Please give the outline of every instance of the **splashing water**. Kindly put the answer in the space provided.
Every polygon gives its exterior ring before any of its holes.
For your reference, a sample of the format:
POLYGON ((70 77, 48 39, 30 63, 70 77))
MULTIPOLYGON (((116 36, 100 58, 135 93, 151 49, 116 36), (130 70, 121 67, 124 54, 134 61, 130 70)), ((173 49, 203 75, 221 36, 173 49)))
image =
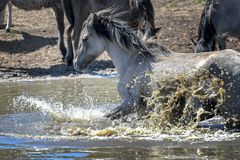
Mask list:
MULTIPOLYGON (((23 94, 13 99, 12 104, 16 112, 21 111, 26 112, 27 109, 31 112, 39 111, 51 117, 56 120, 49 124, 51 125, 44 127, 48 136, 53 129, 54 135, 58 135, 88 137, 134 137, 157 140, 160 141, 179 141, 184 140, 188 141, 203 140, 211 141, 220 140, 233 139, 240 136, 237 134, 230 134, 222 130, 216 132, 212 132, 208 129, 201 129, 190 127, 177 128, 180 126, 173 127, 173 125, 168 123, 168 125, 172 128, 168 129, 161 123, 159 123, 162 119, 164 115, 158 110, 153 110, 155 111, 148 120, 131 119, 126 122, 118 121, 111 121, 104 118, 104 115, 108 114, 116 105, 107 104, 103 105, 96 105, 94 104, 96 100, 83 89, 80 96, 78 92, 72 96, 71 100, 75 101, 75 98, 79 97, 83 98, 76 106, 76 102, 70 103, 67 100, 67 103, 62 102, 63 98, 69 99, 69 97, 63 97, 68 95, 61 94, 60 101, 53 98, 57 97, 50 97, 46 98, 39 96, 34 96, 26 94, 23 94)), ((170 98, 163 95, 162 91, 160 97, 158 96, 152 102, 160 105, 164 103, 158 103, 163 97, 163 102, 167 99, 168 100, 177 95, 178 91, 188 89, 187 91, 196 91, 201 85, 202 80, 198 81, 196 88, 191 89, 191 84, 189 86, 182 82, 182 88, 174 88, 170 94, 169 93, 170 98)), ((184 93, 185 96, 191 98, 192 94, 184 93)), ((164 87, 172 85, 166 84, 164 87)), ((106 96, 100 97, 105 98, 106 96)))
POLYGON ((77 107, 70 104, 66 105, 60 102, 54 102, 51 98, 48 100, 41 98, 30 96, 24 95, 23 95, 16 97, 13 101, 13 106, 15 110, 27 110, 25 109, 33 110, 37 110, 45 114, 49 114, 50 115, 57 120, 68 121, 86 121, 102 119, 104 115, 108 113, 111 106, 97 106, 97 107, 93 105, 93 99, 89 96, 86 95, 85 101, 90 102, 86 104, 90 104, 87 106, 77 106, 77 107))

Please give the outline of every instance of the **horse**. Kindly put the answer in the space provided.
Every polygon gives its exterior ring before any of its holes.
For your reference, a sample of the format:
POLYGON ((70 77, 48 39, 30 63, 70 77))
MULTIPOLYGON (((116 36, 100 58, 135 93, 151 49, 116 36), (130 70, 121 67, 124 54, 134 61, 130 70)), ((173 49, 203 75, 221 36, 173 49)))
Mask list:
MULTIPOLYGON (((65 59, 66 53, 66 48, 64 44, 64 33, 65 29, 64 20, 64 12, 61 4, 61 0, 1 0, 0 7, 0 13, 4 12, 5 9, 8 4, 8 19, 6 27, 6 31, 10 31, 12 24, 12 5, 13 5, 21 9, 28 10, 39 10, 43 8, 52 8, 54 12, 57 24, 58 34, 58 44, 62 57, 63 61, 65 59)), ((3 15, 1 17, 5 18, 3 16, 3 15)))
POLYGON ((123 100, 120 106, 111 111, 111 112, 107 117, 111 119, 117 119, 140 110, 145 106, 144 98, 153 95, 151 94, 162 86, 150 76, 145 76, 150 74, 161 79, 168 79, 180 75, 189 75, 190 77, 196 74, 201 70, 207 70, 211 74, 218 77, 224 81, 224 88, 226 91, 226 98, 221 107, 219 107, 221 114, 226 118, 234 118, 238 119, 238 125, 240 121, 240 100, 240 53, 233 50, 227 50, 212 52, 208 52, 200 54, 178 53, 172 51, 166 47, 156 43, 150 43, 146 42, 121 21, 113 18, 102 11, 90 15, 83 24, 83 28, 80 37, 80 42, 74 61, 74 66, 76 70, 81 71, 85 70, 91 63, 105 51, 108 53, 116 69, 119 76, 118 91, 123 100))
POLYGON ((0 25, 3 25, 5 16, 5 11, 4 9, 1 13, 0 11, 0 25))
POLYGON ((140 30, 143 29, 144 33, 144 38, 155 37, 157 32, 159 31, 159 28, 155 28, 154 19, 154 10, 152 4, 150 0, 106 0, 62 0, 63 7, 67 18, 70 24, 67 30, 67 55, 65 60, 68 65, 72 65, 72 62, 74 57, 73 53, 77 50, 79 43, 79 39, 82 26, 83 22, 85 21, 89 14, 89 12, 94 12, 99 11, 103 9, 110 8, 115 10, 113 14, 123 13, 119 14, 119 18, 123 20, 128 22, 131 27, 139 28, 140 30), (72 34, 73 29, 74 31, 73 37, 74 43, 74 50, 73 52, 72 39, 72 34))
POLYGON ((226 49, 226 42, 225 44, 226 38, 230 36, 235 37, 239 39, 240 37, 240 21, 238 17, 240 16, 240 1, 238 0, 207 0, 204 9, 202 13, 200 22, 198 30, 198 37, 196 42, 192 41, 195 46, 195 52, 199 53, 200 52, 207 52, 216 50, 216 42, 218 45, 220 50, 226 49))

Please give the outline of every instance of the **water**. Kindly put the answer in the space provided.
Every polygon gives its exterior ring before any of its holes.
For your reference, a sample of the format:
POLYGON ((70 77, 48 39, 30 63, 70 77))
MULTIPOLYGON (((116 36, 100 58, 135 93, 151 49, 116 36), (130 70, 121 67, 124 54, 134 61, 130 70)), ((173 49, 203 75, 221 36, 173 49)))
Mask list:
MULTIPOLYGON (((113 122, 103 117, 121 102, 116 86, 117 80, 104 78, 84 78, 72 79, 39 80, 33 81, 11 82, 4 82, 0 83, 0 159, 8 160, 17 159, 47 159, 54 160, 63 159, 69 160, 82 158, 91 159, 114 159, 118 158, 127 159, 238 159, 240 156, 239 150, 240 144, 240 134, 225 131, 218 129, 210 132, 206 132, 201 130, 188 130, 169 133, 159 133, 147 128, 140 126, 135 122, 123 122, 115 121, 113 122)), ((221 117, 217 117, 210 122, 201 124, 204 126, 209 126, 214 123, 221 123, 221 117)))

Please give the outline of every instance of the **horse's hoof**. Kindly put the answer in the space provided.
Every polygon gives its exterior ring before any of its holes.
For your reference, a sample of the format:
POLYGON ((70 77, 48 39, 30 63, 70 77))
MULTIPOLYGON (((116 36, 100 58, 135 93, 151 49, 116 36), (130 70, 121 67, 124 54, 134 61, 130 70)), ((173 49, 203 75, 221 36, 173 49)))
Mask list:
POLYGON ((60 49, 60 50, 62 57, 62 61, 65 62, 65 58, 67 54, 67 50, 64 48, 62 49, 60 49))
POLYGON ((8 33, 12 32, 11 31, 11 30, 12 29, 8 28, 4 30, 8 33))
POLYGON ((69 58, 65 58, 64 61, 67 66, 72 66, 73 64, 73 59, 69 58))
POLYGON ((115 111, 105 116, 111 120, 119 119, 123 116, 122 115, 120 111, 115 111))
POLYGON ((105 116, 111 120, 113 120, 120 119, 122 117, 121 113, 111 113, 113 114, 107 114, 109 115, 105 116))
POLYGON ((122 110, 122 108, 120 107, 118 107, 112 111, 111 112, 110 114, 106 115, 106 117, 112 120, 119 119, 124 116, 122 110))

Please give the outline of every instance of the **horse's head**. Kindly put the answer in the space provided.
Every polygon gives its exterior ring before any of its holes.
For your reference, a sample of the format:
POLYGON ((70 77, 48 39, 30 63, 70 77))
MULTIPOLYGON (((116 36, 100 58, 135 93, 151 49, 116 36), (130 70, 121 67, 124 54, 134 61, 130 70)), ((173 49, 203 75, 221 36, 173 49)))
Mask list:
POLYGON ((76 52, 76 55, 74 61, 74 68, 77 70, 82 70, 86 69, 89 64, 90 64, 98 57, 103 53, 105 49, 104 45, 102 41, 97 35, 94 28, 95 23, 97 23, 97 18, 99 17, 95 14, 91 14, 84 23, 81 33, 79 42, 79 46, 76 52))
POLYGON ((195 53, 205 52, 209 52, 212 51, 212 45, 214 44, 210 43, 206 43, 205 41, 201 40, 197 42, 195 46, 195 53))
POLYGON ((193 48, 195 53, 208 52, 215 51, 216 49, 216 43, 215 39, 210 40, 212 41, 206 42, 205 40, 201 39, 198 41, 197 41, 192 38, 191 40, 192 42, 193 48))

